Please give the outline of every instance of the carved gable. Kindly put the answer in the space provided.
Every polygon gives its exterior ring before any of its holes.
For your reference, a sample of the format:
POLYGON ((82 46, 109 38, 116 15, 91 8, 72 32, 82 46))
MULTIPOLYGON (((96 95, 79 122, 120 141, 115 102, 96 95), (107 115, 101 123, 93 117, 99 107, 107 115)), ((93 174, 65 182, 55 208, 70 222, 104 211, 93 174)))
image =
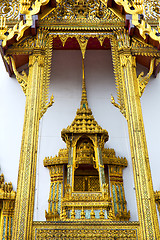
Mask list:
POLYGON ((73 24, 78 22, 83 25, 89 23, 88 27, 94 23, 95 24, 102 24, 106 27, 104 24, 111 25, 122 22, 124 26, 124 20, 123 18, 118 16, 112 9, 108 8, 99 0, 93 1, 95 0, 86 0, 88 1, 80 0, 75 0, 77 1, 71 0, 64 0, 66 1, 61 1, 57 3, 57 7, 52 10, 49 15, 47 15, 42 21, 41 19, 41 24, 44 23, 51 26, 52 25, 54 26, 56 23, 61 24, 65 24, 65 25, 69 24, 73 24))

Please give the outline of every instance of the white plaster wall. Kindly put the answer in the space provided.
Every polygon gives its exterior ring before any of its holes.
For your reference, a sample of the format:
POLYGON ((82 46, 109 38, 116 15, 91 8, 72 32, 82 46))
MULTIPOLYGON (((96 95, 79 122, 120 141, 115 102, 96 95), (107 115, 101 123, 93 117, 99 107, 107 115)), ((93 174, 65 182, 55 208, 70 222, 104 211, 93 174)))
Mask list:
MULTIPOLYGON (((60 148, 65 148, 65 144, 61 138, 61 130, 71 124, 75 116, 80 103, 81 93, 81 55, 80 51, 54 51, 53 55, 51 79, 50 94, 54 93, 55 102, 53 106, 48 110, 40 122, 39 142, 35 204, 34 220, 45 220, 45 210, 48 210, 48 203, 50 180, 48 169, 43 167, 43 159, 47 156, 53 156, 58 153, 60 148)), ((128 161, 128 166, 124 171, 124 184, 128 210, 131 212, 131 220, 137 220, 137 211, 131 160, 127 123, 125 119, 119 111, 110 102, 111 93, 116 99, 116 91, 112 66, 111 55, 110 51, 87 51, 85 60, 86 76, 86 82, 88 94, 88 101, 94 116, 97 121, 102 127, 108 131, 110 138, 105 147, 114 148, 117 156, 126 157, 128 161)), ((0 108, 1 112, 0 123, 0 167, 5 176, 7 182, 11 181, 16 191, 16 187, 22 131, 25 105, 25 96, 15 78, 10 78, 0 57, 0 68, 1 72, 0 79, 0 108)), ((160 141, 158 137, 160 132, 159 122, 160 118, 159 106, 160 100, 160 75, 150 81, 142 97, 142 107, 149 153, 154 189, 160 190, 159 177, 159 169, 160 141)), ((139 71, 143 68, 140 66, 139 71)))
POLYGON ((5 67, 2 59, 0 55, 0 174, 3 173, 5 178, 5 182, 12 182, 14 190, 16 190, 18 171, 20 151, 22 134, 23 127, 23 123, 25 104, 25 97, 23 92, 20 86, 17 81, 14 77, 10 78, 5 68, 5 67))

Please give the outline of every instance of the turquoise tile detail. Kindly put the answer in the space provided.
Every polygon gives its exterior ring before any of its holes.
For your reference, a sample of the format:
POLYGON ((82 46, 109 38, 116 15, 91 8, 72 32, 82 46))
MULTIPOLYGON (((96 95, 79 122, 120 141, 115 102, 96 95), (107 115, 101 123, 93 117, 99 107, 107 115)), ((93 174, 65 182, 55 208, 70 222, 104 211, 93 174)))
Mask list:
POLYGON ((66 213, 67 211, 67 218, 69 218, 70 220, 71 216, 71 210, 67 210, 66 213))
POLYGON ((55 184, 55 188, 54 199, 54 209, 56 209, 56 205, 57 193, 57 183, 58 185, 57 181, 55 184))
POLYGON ((2 240, 5 240, 5 234, 6 222, 6 217, 4 215, 4 222, 3 229, 3 233, 2 240))
POLYGON ((53 194, 54 184, 53 182, 51 189, 51 199, 50 208, 50 212, 52 212, 52 206, 53 194))
POLYGON ((59 183, 58 196, 58 205, 57 210, 60 215, 61 207, 61 193, 62 185, 63 184, 59 183))
POLYGON ((121 211, 121 207, 120 200, 121 202, 120 197, 119 185, 116 185, 117 195, 119 208, 121 211))
POLYGON ((9 218, 8 216, 8 220, 7 231, 7 238, 9 235, 9 218))
POLYGON ((101 217, 99 215, 100 211, 101 210, 94 210, 95 214, 95 218, 98 219, 101 217))
POLYGON ((123 204, 123 212, 125 210, 124 199, 123 194, 123 190, 121 184, 120 186, 121 193, 121 197, 123 204))
POLYGON ((107 219, 108 217, 107 210, 103 210, 104 214, 104 218, 107 219))
POLYGON ((13 222, 13 218, 11 216, 11 235, 12 237, 12 232, 13 222))
POLYGON ((75 210, 75 219, 80 219, 81 217, 81 210, 75 210))
POLYGON ((85 214, 85 218, 88 219, 92 218, 91 217, 90 215, 91 211, 92 210, 84 210, 85 214))
POLYGON ((116 198, 115 186, 113 185, 112 184, 113 197, 114 205, 115 215, 117 215, 117 211, 116 198))

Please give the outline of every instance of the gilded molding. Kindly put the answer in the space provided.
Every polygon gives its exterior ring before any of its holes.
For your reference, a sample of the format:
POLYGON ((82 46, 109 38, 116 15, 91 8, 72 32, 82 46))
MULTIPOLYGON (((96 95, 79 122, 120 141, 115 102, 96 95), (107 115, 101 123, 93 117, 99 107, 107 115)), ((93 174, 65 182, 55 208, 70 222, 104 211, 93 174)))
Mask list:
POLYGON ((103 220, 97 221, 84 221, 82 220, 78 222, 72 221, 67 221, 63 222, 61 221, 52 223, 40 222, 34 222, 33 225, 33 231, 32 235, 35 240, 39 239, 40 240, 45 238, 48 240, 52 238, 56 239, 56 240, 64 238, 75 239, 75 238, 79 240, 84 238, 91 239, 101 239, 99 238, 109 239, 120 238, 131 239, 135 240, 140 239, 139 232, 139 224, 136 222, 123 222, 107 221, 107 222, 102 219, 103 220))
POLYGON ((160 56, 160 54, 159 50, 156 49, 156 48, 151 45, 144 42, 144 39, 143 41, 135 37, 133 37, 131 43, 131 50, 133 55, 137 55, 146 56, 156 57, 160 56))

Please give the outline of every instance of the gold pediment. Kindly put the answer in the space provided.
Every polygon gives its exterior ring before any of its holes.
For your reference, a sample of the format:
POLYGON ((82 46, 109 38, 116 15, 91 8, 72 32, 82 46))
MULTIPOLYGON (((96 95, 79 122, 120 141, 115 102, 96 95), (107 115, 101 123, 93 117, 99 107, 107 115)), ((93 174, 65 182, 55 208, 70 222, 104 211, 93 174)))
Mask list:
POLYGON ((112 9, 107 7, 101 0, 86 0, 88 1, 80 0, 75 0, 77 1, 71 0, 66 0, 64 1, 59 1, 57 4, 56 8, 52 8, 54 9, 46 16, 40 21, 40 25, 46 24, 50 25, 50 26, 55 24, 56 23, 68 25, 67 24, 77 23, 81 24, 90 23, 102 23, 100 24, 109 23, 116 23, 123 22, 124 24, 124 19, 120 16, 113 10, 112 9))

